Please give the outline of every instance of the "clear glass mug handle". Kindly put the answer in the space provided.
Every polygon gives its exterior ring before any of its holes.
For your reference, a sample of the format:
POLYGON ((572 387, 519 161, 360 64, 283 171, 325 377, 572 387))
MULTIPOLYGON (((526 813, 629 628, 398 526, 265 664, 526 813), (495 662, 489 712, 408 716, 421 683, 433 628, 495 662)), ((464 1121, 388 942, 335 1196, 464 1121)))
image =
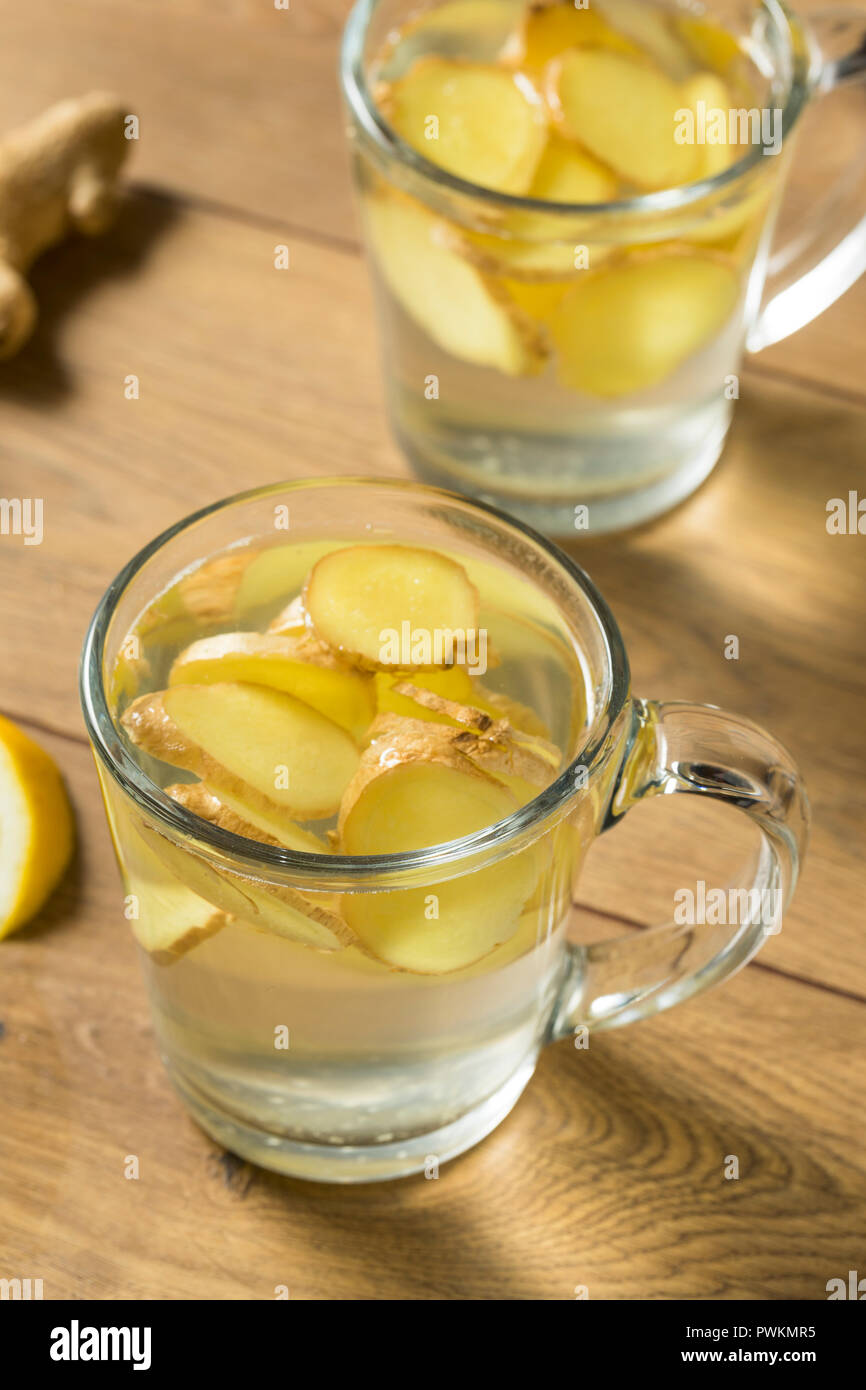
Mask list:
POLYGON ((627 1024, 669 1007, 726 978, 750 960, 769 934, 779 931, 781 916, 793 892, 808 837, 809 809, 803 779, 787 751, 756 724, 711 706, 634 700, 630 738, 603 828, 608 829, 633 807, 650 796, 680 794, 707 796, 725 803, 750 818, 762 832, 756 865, 737 888, 735 924, 710 925, 669 923, 629 936, 587 945, 569 944, 566 973, 548 1035, 550 1040, 565 1037, 582 1025, 593 1030, 627 1024))
MULTIPOLYGON (((859 170, 847 168, 841 181, 823 196, 807 233, 771 250, 763 303, 747 337, 747 350, 755 353, 787 337, 820 315, 856 282, 866 268, 866 159, 859 170)), ((815 98, 843 85, 866 82, 866 9, 841 5, 810 17, 806 22, 809 37, 816 47, 816 58, 810 87, 815 98)))

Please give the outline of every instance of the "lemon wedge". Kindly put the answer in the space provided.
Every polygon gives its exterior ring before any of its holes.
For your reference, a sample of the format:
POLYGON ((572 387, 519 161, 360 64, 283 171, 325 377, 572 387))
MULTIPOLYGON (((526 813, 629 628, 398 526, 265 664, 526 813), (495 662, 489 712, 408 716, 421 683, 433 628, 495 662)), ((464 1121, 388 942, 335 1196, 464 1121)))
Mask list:
POLYGON ((0 715, 0 939, 31 919, 39 910, 56 886, 70 859, 74 840, 72 811, 59 771, 51 757, 36 743, 6 718, 0 715))

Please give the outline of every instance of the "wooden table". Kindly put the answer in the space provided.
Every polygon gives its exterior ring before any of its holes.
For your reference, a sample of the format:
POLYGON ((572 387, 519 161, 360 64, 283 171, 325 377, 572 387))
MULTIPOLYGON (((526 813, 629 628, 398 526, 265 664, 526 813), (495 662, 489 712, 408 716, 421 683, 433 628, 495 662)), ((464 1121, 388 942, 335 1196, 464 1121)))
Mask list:
MULTIPOLYGON (((216 1149, 185 1115, 159 1064, 76 694, 76 661, 86 622, 108 580, 143 542, 193 508, 245 486, 317 473, 405 472, 383 415, 370 297, 351 204, 334 72, 346 0, 311 0, 278 12, 265 0, 0 0, 0 129, 26 118, 50 101, 96 86, 119 90, 142 119, 129 199, 113 234, 98 243, 70 242, 44 258, 33 276, 43 315, 34 341, 0 372, 0 495, 44 498, 46 538, 40 548, 0 539, 0 708, 44 742, 65 771, 77 811, 81 841, 73 869, 40 920, 0 947, 0 1276, 42 1277, 46 1298, 269 1299, 281 1283, 298 1299, 570 1299, 582 1284, 593 1299, 824 1298, 827 1279, 866 1267, 864 825, 864 537, 826 534, 826 500, 866 488, 866 285, 794 339, 743 367, 740 410, 722 465, 695 499, 651 528, 574 548, 619 615, 640 693, 718 702, 767 724, 793 748, 809 781, 815 821, 810 858, 785 929, 733 983, 649 1023, 597 1037, 586 1052, 561 1043, 543 1055, 536 1080, 507 1122, 477 1150, 444 1168, 439 1179, 341 1190, 274 1178, 216 1149), (274 272, 274 245, 290 245, 291 273, 274 272), (124 1180, 127 1154, 140 1157, 140 1180, 124 1180), (739 635, 740 660, 724 659, 724 638, 739 635), (140 399, 124 399, 124 377, 140 377, 140 399), (739 1156, 740 1180, 724 1179, 729 1154, 739 1156)), ((669 915, 673 889, 743 848, 726 817, 664 802, 642 809, 594 849, 582 889, 585 912, 620 930, 669 915)))

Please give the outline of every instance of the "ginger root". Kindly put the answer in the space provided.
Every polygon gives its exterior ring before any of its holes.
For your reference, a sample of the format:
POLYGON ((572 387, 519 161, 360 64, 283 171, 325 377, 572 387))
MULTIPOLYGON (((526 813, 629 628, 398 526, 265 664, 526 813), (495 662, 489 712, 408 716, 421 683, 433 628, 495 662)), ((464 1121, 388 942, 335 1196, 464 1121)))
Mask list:
POLYGON ((46 249, 60 240, 71 230, 94 236, 108 227, 114 210, 117 176, 129 149, 124 130, 125 111, 116 98, 98 91, 83 98, 65 101, 52 107, 29 124, 10 133, 0 140, 0 360, 13 356, 31 334, 37 318, 36 299, 24 276, 36 258, 46 249))

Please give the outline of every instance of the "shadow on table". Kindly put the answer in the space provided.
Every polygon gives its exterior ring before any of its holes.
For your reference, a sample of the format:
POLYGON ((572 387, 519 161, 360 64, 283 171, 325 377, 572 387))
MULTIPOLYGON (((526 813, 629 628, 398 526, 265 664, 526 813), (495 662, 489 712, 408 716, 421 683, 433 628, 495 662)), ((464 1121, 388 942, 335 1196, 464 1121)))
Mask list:
MULTIPOLYGON (((862 1176, 841 1190, 837 1174, 824 1169, 795 1131, 770 1133, 753 1114, 743 1121, 731 1116, 737 1100, 720 1095, 717 1108, 689 1096, 676 1097, 656 1067, 627 1065, 621 1041, 604 1038, 593 1049, 593 1066, 565 1043, 544 1053, 538 1076, 509 1119, 479 1147, 443 1168, 438 1181, 417 1177, 380 1185, 329 1187, 282 1179, 244 1165, 243 1184, 264 1189, 285 1214, 287 1240, 296 1220, 302 1225, 304 1243, 325 1252, 338 1272, 335 1299, 572 1300, 579 1286, 616 1288, 618 1298, 822 1299, 827 1278, 846 1272, 855 1254, 856 1215, 866 1197, 862 1176), (737 1154, 745 1181, 724 1180, 725 1157, 737 1154)), ((303 1267, 297 1267, 297 1293, 302 1296, 303 1267)))
POLYGON ((74 390, 79 373, 75 359, 61 355, 58 346, 65 317, 73 312, 107 280, 129 278, 140 271, 154 243, 169 229, 179 215, 178 205, 169 198, 143 189, 131 189, 120 205, 115 223, 105 234, 91 238, 73 236, 46 252, 34 265, 28 277, 40 310, 33 335, 14 358, 0 364, 0 398, 49 405, 74 390))
MULTIPOLYGON (((866 630, 854 595, 866 580, 866 553, 860 536, 828 534, 828 502, 853 490, 866 497, 866 413, 863 408, 753 373, 748 379, 725 454, 702 488, 673 512, 651 524, 616 536, 565 538, 559 543, 588 572, 621 622, 631 654, 667 679, 706 673, 713 699, 719 679, 732 687, 754 680, 754 717, 761 717, 766 685, 799 677, 849 685, 851 672, 866 655, 866 630), (773 651, 774 662, 727 662, 722 657, 724 633, 737 633, 752 654, 773 651)), ((673 689, 661 692, 683 698, 708 698, 673 689)))

